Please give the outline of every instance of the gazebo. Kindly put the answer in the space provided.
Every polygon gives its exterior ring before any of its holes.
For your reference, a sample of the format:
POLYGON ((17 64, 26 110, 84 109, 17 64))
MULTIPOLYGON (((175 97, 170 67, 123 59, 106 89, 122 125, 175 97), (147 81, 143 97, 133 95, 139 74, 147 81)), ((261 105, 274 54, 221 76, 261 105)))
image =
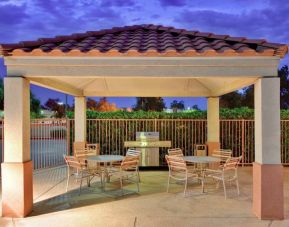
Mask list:
POLYGON ((253 165, 253 211, 260 219, 284 219, 283 186, 283 171, 280 155, 280 84, 277 72, 280 59, 287 53, 287 45, 268 42, 262 39, 251 39, 191 31, 169 27, 150 25, 136 25, 62 36, 51 38, 41 38, 35 41, 26 41, 15 44, 0 44, 0 53, 4 58, 4 63, 7 68, 7 75, 4 80, 5 92, 5 134, 4 163, 2 163, 2 215, 6 217, 23 217, 29 215, 33 207, 33 170, 30 152, 30 134, 29 87, 30 83, 49 88, 75 96, 75 141, 86 141, 86 96, 150 97, 154 96, 189 97, 208 97, 208 129, 207 142, 209 153, 220 147, 219 104, 219 96, 252 84, 255 86, 255 159, 253 165))

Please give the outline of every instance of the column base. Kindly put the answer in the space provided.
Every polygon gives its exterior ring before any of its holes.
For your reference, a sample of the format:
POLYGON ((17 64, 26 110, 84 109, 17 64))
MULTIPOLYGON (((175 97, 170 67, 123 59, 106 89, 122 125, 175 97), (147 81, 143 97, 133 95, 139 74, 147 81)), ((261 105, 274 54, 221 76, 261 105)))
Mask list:
POLYGON ((283 166, 280 164, 261 164, 254 162, 253 165, 253 205, 252 209, 254 214, 260 219, 269 219, 280 220, 284 219, 284 205, 283 182, 283 166))
POLYGON ((23 163, 17 163, 5 162, 1 164, 2 172, 2 217, 13 217, 15 218, 20 217, 24 217, 31 213, 33 206, 33 165, 32 161, 28 161, 23 163))
POLYGON ((215 150, 219 150, 220 148, 220 142, 207 142, 208 154, 208 156, 211 156, 214 151, 215 150))

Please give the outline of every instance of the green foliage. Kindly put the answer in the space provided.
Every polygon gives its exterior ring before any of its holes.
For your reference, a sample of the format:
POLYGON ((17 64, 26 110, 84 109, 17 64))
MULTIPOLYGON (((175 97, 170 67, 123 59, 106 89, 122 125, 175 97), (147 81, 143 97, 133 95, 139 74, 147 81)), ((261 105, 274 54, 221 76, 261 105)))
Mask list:
POLYGON ((40 114, 41 105, 40 104, 40 100, 36 98, 34 94, 31 91, 30 94, 30 111, 37 116, 41 115, 40 114))
POLYGON ((254 109, 251 109, 247 107, 242 107, 238 108, 231 109, 225 108, 221 108, 220 111, 220 118, 223 119, 253 119, 254 117, 254 109))
POLYGON ((159 112, 163 111, 164 108, 166 108, 163 98, 159 97, 137 97, 137 102, 134 108, 134 110, 152 111, 157 111, 159 112))
MULTIPOLYGON (((44 114, 43 116, 40 112, 38 113, 34 112, 30 112, 30 115, 31 119, 35 119, 44 118, 44 114)), ((0 116, 1 118, 1 114, 0 116)))
MULTIPOLYGON (((140 110, 140 111, 127 112, 127 111, 105 112, 99 112, 95 111, 87 110, 87 119, 96 119, 94 118, 101 119, 202 119, 206 118, 206 111, 181 112, 177 113, 172 113, 160 112, 150 111, 148 112, 140 110)), ((72 112, 68 112, 67 116, 70 118, 74 118, 74 113, 72 112)))
POLYGON ((173 110, 174 108, 174 112, 176 112, 176 110, 184 110, 185 108, 184 101, 180 101, 174 100, 173 101, 170 106, 173 110))
MULTIPOLYGON (((125 111, 107 112, 100 112, 89 110, 87 110, 87 119, 206 119, 207 111, 203 110, 188 111, 173 113, 159 112, 155 112, 137 111, 129 112, 125 111)), ((220 108, 220 119, 254 119, 254 110, 247 107, 242 107, 240 108, 229 109, 227 108, 220 108)), ((289 110, 281 110, 281 119, 289 119, 289 110)), ((67 114, 68 118, 74 118, 74 113, 70 111, 67 114)))

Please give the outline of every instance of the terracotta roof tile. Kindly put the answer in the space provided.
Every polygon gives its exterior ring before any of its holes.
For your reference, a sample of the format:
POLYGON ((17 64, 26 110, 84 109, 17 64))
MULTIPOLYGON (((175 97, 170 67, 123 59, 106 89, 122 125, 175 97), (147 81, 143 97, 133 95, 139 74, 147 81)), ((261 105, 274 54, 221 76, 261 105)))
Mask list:
POLYGON ((271 43, 263 39, 249 39, 242 37, 231 37, 228 35, 218 35, 211 33, 207 33, 196 31, 191 31, 158 25, 147 24, 149 25, 139 25, 120 27, 115 27, 98 31, 90 31, 83 33, 75 33, 71 35, 59 36, 52 38, 41 38, 35 41, 26 41, 15 44, 4 44, 0 45, 0 55, 8 56, 12 55, 21 56, 88 56, 187 56, 185 57, 194 56, 277 56, 284 57, 289 48, 285 44, 271 43))

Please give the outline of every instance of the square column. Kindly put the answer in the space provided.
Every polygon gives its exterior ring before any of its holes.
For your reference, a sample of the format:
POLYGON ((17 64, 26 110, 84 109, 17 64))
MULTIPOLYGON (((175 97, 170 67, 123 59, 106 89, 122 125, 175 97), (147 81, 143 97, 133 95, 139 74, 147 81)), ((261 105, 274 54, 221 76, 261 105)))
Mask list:
POLYGON ((284 219, 284 206, 283 183, 283 166, 281 165, 280 142, 280 79, 276 77, 273 78, 262 78, 257 81, 254 88, 255 90, 255 161, 253 164, 253 211, 259 219, 284 219))
POLYGON ((32 175, 33 171, 33 166, 30 157, 30 94, 29 81, 20 77, 10 77, 4 79, 4 96, 5 100, 4 105, 4 116, 5 120, 4 133, 4 161, 1 166, 2 170, 2 216, 7 217, 23 217, 28 215, 32 211, 33 203, 33 179, 32 175))
POLYGON ((85 142, 86 140, 86 97, 75 97, 75 111, 74 115, 75 121, 75 142, 85 142))
POLYGON ((212 154, 214 150, 216 150, 220 149, 220 129, 219 110, 219 97, 209 97, 207 100, 207 141, 208 151, 208 155, 212 154))

